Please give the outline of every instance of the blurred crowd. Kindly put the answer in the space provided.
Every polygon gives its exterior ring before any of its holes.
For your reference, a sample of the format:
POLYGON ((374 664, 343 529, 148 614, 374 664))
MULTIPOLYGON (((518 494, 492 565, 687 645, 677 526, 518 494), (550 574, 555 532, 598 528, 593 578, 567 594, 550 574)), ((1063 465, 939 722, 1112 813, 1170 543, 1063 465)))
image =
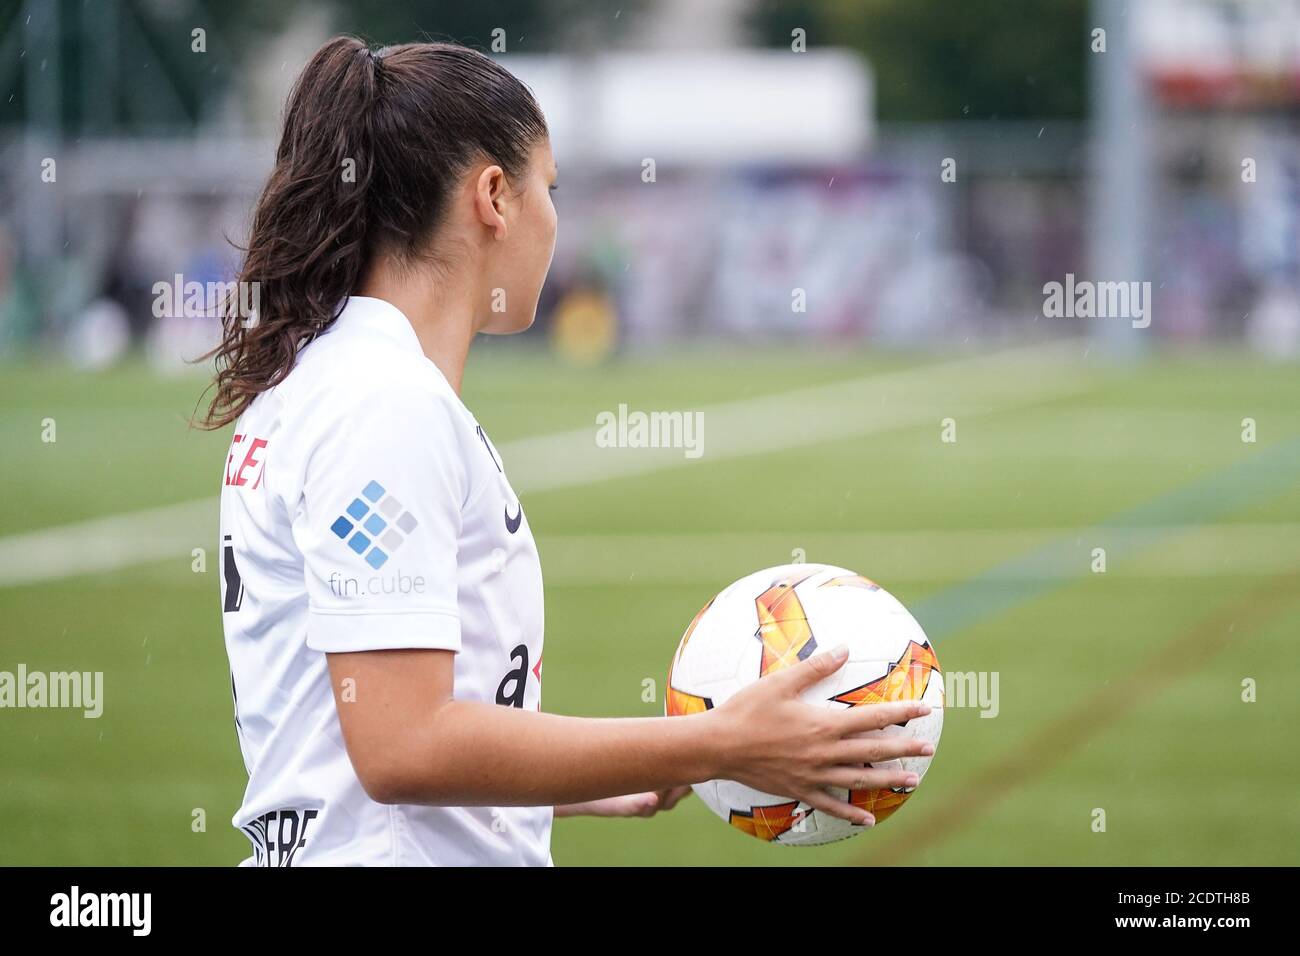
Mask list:
MULTIPOLYGON (((1081 331, 1042 316, 1042 285, 1085 267, 1088 190, 1077 168, 1019 173, 1012 155, 1001 169, 980 169, 947 184, 939 176, 943 150, 893 149, 887 138, 861 164, 814 169, 665 169, 654 183, 643 183, 634 171, 566 175, 556 199, 561 219, 558 249, 536 326, 524 339, 561 344, 573 356, 596 360, 612 351, 693 340, 832 342, 866 338, 883 345, 915 346, 1081 331)), ((56 347, 81 364, 106 365, 138 346, 165 368, 200 355, 217 340, 216 317, 173 313, 174 281, 209 283, 232 278, 253 195, 168 195, 118 199, 100 213, 112 221, 100 244, 71 244, 57 262, 23 268, 12 224, 0 219, 0 346, 7 352, 30 345, 56 347)), ((1299 347, 1299 300, 1300 140, 1272 139, 1258 159, 1268 174, 1243 184, 1231 157, 1208 150, 1194 162, 1183 149, 1155 183, 1149 272, 1155 291, 1154 335, 1177 341, 1244 340, 1273 355, 1293 355, 1299 347)))
MULTIPOLYGON (((690 64, 718 87, 730 73, 712 52, 606 58, 647 121, 631 122, 627 103, 606 98, 603 126, 592 119, 590 43, 564 30, 573 18, 545 4, 530 8, 561 51, 531 57, 539 79, 570 84, 567 95, 538 96, 570 136, 556 147, 561 169, 559 246, 536 326, 523 340, 555 347, 576 361, 597 361, 616 352, 705 339, 815 343, 867 340, 885 346, 922 347, 1082 332, 1072 321, 1046 317, 1043 286, 1075 273, 1099 280, 1145 281, 1155 289, 1151 338, 1168 342, 1239 341, 1275 358, 1300 356, 1300 0, 1253 5, 1235 0, 1156 0, 1135 8, 1131 53, 1122 59, 1118 33, 1100 55, 1090 25, 1124 5, 1076 0, 1008 12, 1001 4, 954 12, 952 29, 902 2, 879 0, 867 20, 816 0, 791 19, 775 6, 741 2, 717 7, 704 34, 692 5, 648 2, 639 7, 647 45, 710 43, 734 53, 762 38, 783 70, 795 63, 809 85, 817 62, 822 85, 804 102, 823 106, 821 133, 862 127, 821 158, 806 149, 796 161, 780 126, 741 163, 710 127, 741 118, 758 130, 787 81, 770 82, 762 101, 749 102, 743 89, 768 75, 758 67, 711 114, 676 117, 704 98, 637 88, 644 71, 680 80, 690 64), (936 76, 920 87, 898 76, 907 65, 872 37, 906 36, 909 57, 925 64, 992 54, 966 34, 982 30, 1010 36, 1032 15, 1054 48, 1076 49, 1076 60, 1053 62, 1041 77, 1035 60, 985 77, 991 114, 953 119, 890 120, 891 103, 921 112, 961 102, 968 92, 936 76), (1128 127, 1105 120, 1103 81, 1129 70, 1141 89, 1143 150, 1125 155, 1128 127), (1130 222, 1098 215, 1102 191, 1125 187, 1099 179, 1100 158, 1117 153, 1133 168, 1129 189, 1147 208, 1130 222), (684 147, 648 181, 638 152, 589 148, 643 127, 666 130, 661 146, 684 147), (794 22, 855 46, 796 56, 780 48, 794 22), (1096 276, 1098 253, 1120 243, 1135 274, 1096 276), (1051 83, 1087 105, 1083 116, 1038 117, 1035 111, 1069 112, 1045 94, 1051 83), (763 38, 741 30, 740 14, 752 7, 768 27, 763 38), (1016 120, 998 118, 1002 108, 1021 110, 1016 120), (1085 68, 1094 88, 1084 96, 1085 68)), ((252 92, 227 83, 222 106, 164 133, 59 138, 26 102, 24 123, 0 124, 0 355, 33 349, 58 350, 80 364, 101 367, 140 349, 162 368, 179 368, 211 347, 218 335, 215 315, 174 314, 172 284, 230 280, 253 203, 273 150, 269 104, 281 102, 295 62, 343 22, 303 3, 258 56, 252 92), (60 181, 33 185, 33 165, 48 149, 59 155, 60 181)), ((135 95, 153 116, 143 71, 117 71, 122 102, 135 95)), ((33 103, 50 72, 31 69, 17 88, 33 103)), ((379 14, 344 2, 339 10, 371 24, 379 14)), ((69 22, 45 22, 47 33, 80 36, 69 22)), ((594 4, 586 22, 616 23, 594 4)), ((68 95, 63 122, 77 113, 77 97, 68 95)), ((1002 57, 1033 57, 1034 50, 1017 46, 1002 57)), ((27 3, 37 16, 56 8, 27 3)))

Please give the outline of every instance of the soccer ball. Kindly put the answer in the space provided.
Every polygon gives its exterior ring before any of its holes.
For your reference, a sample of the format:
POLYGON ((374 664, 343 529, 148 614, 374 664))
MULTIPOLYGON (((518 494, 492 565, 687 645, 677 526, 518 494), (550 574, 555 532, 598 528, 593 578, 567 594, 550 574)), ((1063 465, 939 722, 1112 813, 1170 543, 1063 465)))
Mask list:
MULTIPOLYGON (((827 709, 920 698, 932 707, 930 714, 872 733, 912 736, 938 744, 942 725, 944 686, 938 660, 922 628, 899 601, 869 579, 846 569, 819 564, 793 564, 755 572, 724 589, 697 614, 685 632, 670 667, 665 708, 669 716, 697 713, 721 705, 733 694, 762 677, 845 643, 851 652, 841 668, 800 695, 807 702, 827 709)), ((851 837, 866 829, 784 796, 764 793, 731 780, 710 780, 693 789, 715 813, 741 831, 765 841, 789 845, 817 845, 851 837)), ((872 813, 879 824, 907 800, 912 789, 845 790, 831 787, 828 792, 872 813)), ((908 757, 871 765, 905 769, 923 777, 932 757, 908 757)))

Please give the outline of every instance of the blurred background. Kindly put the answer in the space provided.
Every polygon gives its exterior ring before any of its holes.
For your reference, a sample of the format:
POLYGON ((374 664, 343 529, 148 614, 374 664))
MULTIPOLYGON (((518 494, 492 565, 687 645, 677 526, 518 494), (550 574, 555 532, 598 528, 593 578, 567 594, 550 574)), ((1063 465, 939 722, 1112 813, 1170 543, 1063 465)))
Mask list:
POLYGON ((1288 0, 1183 0, 972 3, 936 16, 932 5, 895 0, 803 0, 799 3, 541 0, 473 3, 145 0, 5 2, 2 11, 0 134, 0 350, 57 350, 83 365, 107 365, 139 347, 163 369, 215 342, 214 323, 154 309, 154 282, 229 278, 251 206, 269 168, 281 105, 300 64, 326 36, 348 30, 380 43, 429 37, 464 41, 494 52, 533 87, 547 113, 563 171, 560 243, 538 326, 523 339, 531 345, 569 347, 578 360, 708 338, 778 338, 797 331, 806 342, 870 341, 893 347, 1077 332, 1068 322, 1041 329, 1042 285, 1072 273, 1151 281, 1162 320, 1141 343, 1242 340, 1272 356, 1300 351, 1297 244, 1300 186, 1296 117, 1300 91, 1300 9, 1288 0), (806 307, 791 309, 793 288, 805 290, 806 307))
POLYGON ((252 205, 270 168, 283 99, 302 64, 329 35, 354 32, 378 45, 426 39, 463 41, 497 57, 532 87, 548 117, 560 172, 558 248, 534 329, 476 345, 464 397, 502 450, 539 542, 547 584, 546 708, 569 713, 650 715, 663 707, 641 682, 661 679, 683 627, 716 590, 747 572, 801 555, 868 573, 913 607, 948 669, 1002 674, 999 720, 955 708, 926 786, 880 832, 822 851, 787 853, 735 835, 694 802, 657 821, 559 821, 554 859, 562 863, 1293 863, 1300 830, 1294 738, 1300 499, 1296 494, 1300 406, 1300 0, 794 0, 482 0, 0 0, 0 668, 103 670, 108 698, 100 720, 51 711, 0 711, 0 863, 234 863, 246 852, 228 820, 243 792, 218 617, 214 498, 229 436, 187 430, 208 370, 192 363, 217 341, 217 319, 176 305, 174 286, 231 279, 252 205), (705 455, 689 463, 647 450, 628 467, 592 458, 593 416, 621 405, 705 413, 705 455), (1151 283, 1151 325, 1051 315, 1043 286, 1066 278, 1151 283), (1111 811, 1113 839, 1089 825, 1098 806, 1111 811), (1271 681, 1253 705, 1242 698, 1245 679, 1271 681))

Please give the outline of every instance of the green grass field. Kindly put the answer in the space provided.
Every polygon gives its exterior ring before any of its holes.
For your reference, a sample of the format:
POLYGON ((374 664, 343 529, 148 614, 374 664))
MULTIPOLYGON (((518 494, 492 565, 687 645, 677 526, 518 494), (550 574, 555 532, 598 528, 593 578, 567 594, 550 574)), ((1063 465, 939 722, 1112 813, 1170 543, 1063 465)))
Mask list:
MULTIPOLYGON (((685 624, 718 589, 748 571, 789 561, 793 552, 860 570, 894 592, 931 631, 944 670, 998 674, 998 716, 987 719, 974 707, 949 709, 939 753, 921 788, 895 817, 852 841, 812 850, 767 846, 731 830, 694 799, 653 820, 558 820, 553 840, 556 864, 1295 864, 1300 861, 1300 693, 1300 454, 1300 378, 1294 365, 1269 365, 1233 352, 1172 356, 1122 368, 1029 354, 995 366, 929 357, 710 350, 578 370, 518 349, 494 347, 472 357, 464 397, 500 449, 538 541, 547 582, 545 709, 574 715, 659 715, 665 670, 685 624), (586 428, 622 402, 635 409, 705 410, 705 452, 696 462, 647 452, 661 466, 594 478, 602 458, 553 461, 528 438, 586 428), (1242 419, 1254 419, 1258 441, 1242 442, 1242 419), (941 442, 942 419, 953 418, 957 441, 941 442), (1106 573, 1091 571, 1096 547, 1106 548, 1106 573), (564 479, 528 488, 545 467, 564 479), (1242 702, 1244 680, 1256 681, 1257 701, 1242 702), (642 700, 645 679, 659 682, 655 701, 642 700), (778 402, 761 397, 816 386, 778 402), (1105 811, 1105 832, 1093 832, 1096 810, 1105 811)), ((245 784, 233 726, 218 601, 215 500, 229 437, 186 430, 202 380, 159 378, 138 365, 95 375, 44 365, 0 365, 0 669, 104 671, 105 713, 97 720, 66 710, 0 710, 0 864, 234 864, 248 845, 229 823, 245 784), (112 555, 148 537, 156 547, 89 573, 30 572, 46 528, 206 499, 205 505, 100 526, 112 555), (192 548, 207 548, 206 572, 192 570, 192 548), (57 441, 42 442, 43 420, 54 419, 57 441)))

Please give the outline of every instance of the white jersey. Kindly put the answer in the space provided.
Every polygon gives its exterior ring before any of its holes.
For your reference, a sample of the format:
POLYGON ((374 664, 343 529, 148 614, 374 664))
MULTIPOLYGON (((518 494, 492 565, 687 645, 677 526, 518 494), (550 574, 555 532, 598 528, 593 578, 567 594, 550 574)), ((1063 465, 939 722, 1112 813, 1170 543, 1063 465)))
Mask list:
POLYGON ((304 348, 286 380, 258 397, 239 420, 228 457, 221 499, 223 617, 239 740, 250 780, 233 822, 254 844, 246 865, 548 865, 552 808, 389 806, 368 798, 345 750, 325 653, 424 647, 455 651, 455 698, 540 709, 543 609, 542 579, 535 542, 494 446, 435 365, 424 355, 414 330, 399 309, 380 299, 352 296, 334 326, 304 348))

